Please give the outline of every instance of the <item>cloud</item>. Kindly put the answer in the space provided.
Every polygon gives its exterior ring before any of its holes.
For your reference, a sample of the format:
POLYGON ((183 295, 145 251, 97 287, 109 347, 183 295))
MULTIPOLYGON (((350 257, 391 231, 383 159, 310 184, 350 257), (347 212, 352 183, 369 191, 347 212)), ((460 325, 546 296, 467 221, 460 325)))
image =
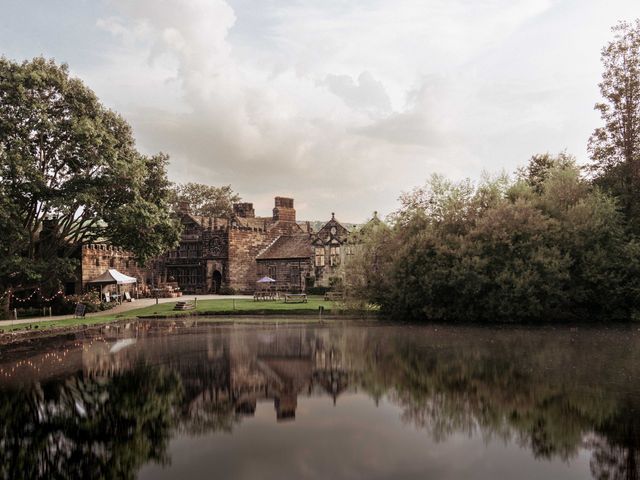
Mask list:
POLYGON ((387 114, 391 112, 391 104, 390 99, 382 83, 374 78, 371 73, 365 71, 360 74, 355 82, 350 75, 340 75, 330 74, 326 76, 322 84, 327 86, 328 89, 343 100, 345 104, 355 109, 370 113, 373 115, 387 114))
POLYGON ((121 112, 132 123, 140 148, 148 152, 165 151, 171 155, 170 176, 175 180, 231 185, 263 213, 269 212, 274 194, 293 195, 302 218, 325 218, 334 210, 346 221, 361 221, 374 210, 391 211, 400 192, 420 182, 434 171, 457 177, 478 175, 481 170, 512 170, 534 152, 568 148, 579 155, 598 117, 591 110, 597 96, 599 46, 609 37, 608 26, 634 8, 631 0, 605 8, 593 0, 574 5, 550 0, 382 0, 326 1, 314 4, 295 0, 252 2, 245 0, 108 0, 80 5, 75 14, 98 27, 91 37, 74 37, 74 28, 56 29, 65 10, 51 8, 42 28, 48 38, 62 38, 67 46, 96 41, 100 48, 61 50, 56 42, 34 46, 32 56, 41 53, 65 60, 109 106, 121 112), (570 26, 565 18, 576 18, 570 26))

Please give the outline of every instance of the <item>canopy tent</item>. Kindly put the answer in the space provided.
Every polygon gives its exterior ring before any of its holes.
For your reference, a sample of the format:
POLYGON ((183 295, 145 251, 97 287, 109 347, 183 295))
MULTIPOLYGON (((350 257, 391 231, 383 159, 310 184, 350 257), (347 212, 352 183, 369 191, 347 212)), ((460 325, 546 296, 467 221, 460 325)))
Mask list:
MULTIPOLYGON (((117 291, 117 295, 115 295, 115 299, 120 303, 120 285, 127 285, 136 284, 136 298, 138 297, 137 284, 137 279, 124 274, 114 269, 109 269, 96 278, 87 282, 88 285, 94 285, 99 287, 101 294, 108 290, 107 285, 116 285, 117 291)), ((107 301, 109 301, 109 297, 107 297, 107 301)))
POLYGON ((258 280, 257 279, 257 283, 272 283, 276 282, 276 280, 270 277, 266 276, 265 276, 258 280))
POLYGON ((98 277, 86 283, 93 284, 115 284, 119 285, 137 283, 137 279, 124 274, 120 272, 115 269, 109 269, 98 277))

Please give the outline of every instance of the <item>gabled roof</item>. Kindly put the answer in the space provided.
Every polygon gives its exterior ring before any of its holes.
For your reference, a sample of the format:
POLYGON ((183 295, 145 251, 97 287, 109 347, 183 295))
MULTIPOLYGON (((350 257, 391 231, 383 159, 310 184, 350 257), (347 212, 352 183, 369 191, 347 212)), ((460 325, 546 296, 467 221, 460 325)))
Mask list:
POLYGON ((349 234, 349 230, 343 226, 340 222, 336 220, 334 212, 332 213, 332 217, 316 234, 322 241, 326 242, 334 238, 342 239, 344 241, 349 234), (330 231, 335 227, 336 234, 334 234, 330 231))
POLYGON ((279 259, 307 259, 313 255, 311 240, 308 234, 299 234, 295 235, 281 235, 268 247, 256 257, 258 260, 279 259))

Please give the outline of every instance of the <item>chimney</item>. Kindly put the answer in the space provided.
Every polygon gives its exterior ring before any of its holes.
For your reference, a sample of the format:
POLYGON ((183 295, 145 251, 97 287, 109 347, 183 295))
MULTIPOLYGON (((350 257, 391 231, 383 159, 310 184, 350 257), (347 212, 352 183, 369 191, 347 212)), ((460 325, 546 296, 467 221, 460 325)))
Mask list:
POLYGON ((294 198, 279 197, 275 197, 275 206, 273 210, 273 221, 296 222, 296 213, 294 207, 294 198))
POLYGON ((244 218, 255 218, 255 211, 253 207, 253 203, 248 203, 244 202, 242 203, 237 203, 233 205, 233 211, 236 216, 244 218))
POLYGON ((188 201, 186 201, 182 200, 178 202, 178 207, 177 209, 179 213, 190 213, 190 205, 188 201))

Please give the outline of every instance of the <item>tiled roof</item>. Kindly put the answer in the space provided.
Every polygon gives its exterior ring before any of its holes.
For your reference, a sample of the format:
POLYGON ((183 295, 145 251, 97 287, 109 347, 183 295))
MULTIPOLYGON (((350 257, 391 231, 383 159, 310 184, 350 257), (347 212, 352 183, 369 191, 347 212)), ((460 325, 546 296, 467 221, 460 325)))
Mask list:
POLYGON ((246 227, 264 229, 269 227, 273 223, 273 219, 270 217, 235 217, 236 222, 241 226, 246 227))
POLYGON ((257 256, 257 260, 276 259, 286 259, 309 258, 313 254, 310 236, 306 234, 300 234, 298 235, 283 235, 279 237, 266 249, 257 256))

